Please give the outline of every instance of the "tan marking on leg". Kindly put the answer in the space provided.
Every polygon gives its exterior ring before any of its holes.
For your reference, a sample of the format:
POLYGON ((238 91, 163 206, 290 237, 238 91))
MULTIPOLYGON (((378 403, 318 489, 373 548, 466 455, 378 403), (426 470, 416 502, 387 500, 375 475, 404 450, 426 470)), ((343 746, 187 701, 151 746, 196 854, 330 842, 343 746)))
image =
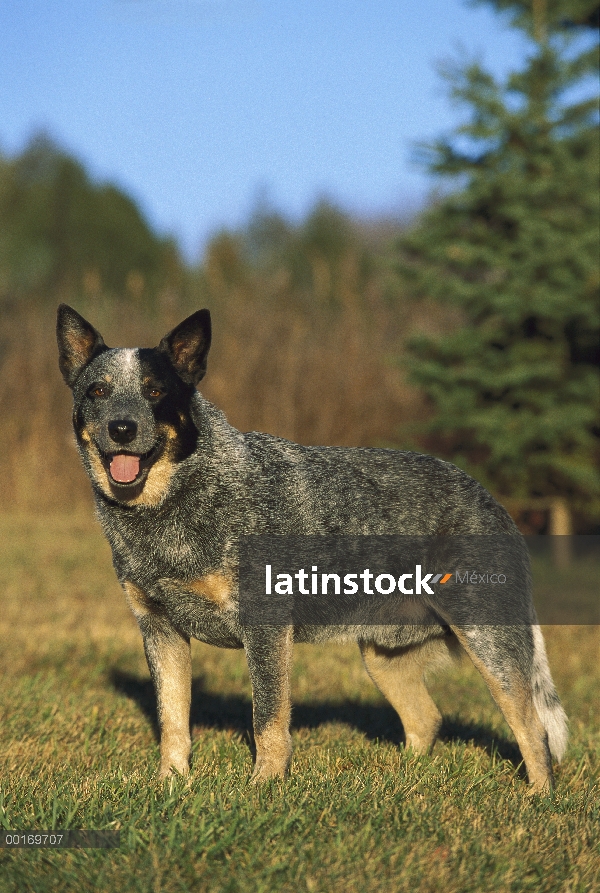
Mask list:
POLYGON ((191 744, 189 725, 191 697, 191 652, 189 640, 170 627, 168 633, 148 630, 142 621, 154 614, 157 622, 161 620, 157 605, 138 587, 129 581, 124 581, 123 586, 129 606, 141 627, 144 638, 146 656, 155 687, 160 731, 160 762, 159 777, 164 778, 172 774, 173 769, 182 774, 189 772, 189 759, 191 744))
POLYGON ((425 685, 424 674, 427 667, 448 656, 448 650, 446 644, 438 640, 395 651, 381 648, 371 643, 360 644, 361 652, 366 669, 371 679, 397 712, 403 724, 407 746, 419 753, 427 753, 431 751, 441 724, 442 718, 425 685))
POLYGON ((261 734, 255 736, 256 752, 256 762, 251 781, 255 784, 274 777, 284 777, 288 772, 292 753, 291 736, 289 731, 290 717, 290 709, 282 706, 275 720, 267 726, 261 734))
POLYGON ((231 582, 229 578, 221 573, 210 573, 197 580, 188 581, 182 584, 184 589, 210 601, 213 604, 220 609, 226 609, 231 603, 231 582))
POLYGON ((481 659, 470 650, 468 639, 459 632, 454 632, 474 665, 480 672, 494 699, 504 716, 516 739, 526 767, 532 794, 551 791, 554 782, 546 732, 535 708, 531 686, 525 679, 515 672, 511 676, 508 690, 504 688, 481 659))
POLYGON ((191 750, 191 742, 189 725, 190 719, 191 689, 191 653, 189 641, 179 637, 161 641, 157 648, 153 667, 156 681, 158 714, 161 734, 160 743, 160 764, 159 777, 164 778, 172 774, 173 770, 185 775, 189 770, 189 758, 191 750))
POLYGON ((134 584, 129 581, 125 581, 122 585, 125 592, 127 603, 133 614, 138 619, 156 611, 156 606, 142 590, 134 584))

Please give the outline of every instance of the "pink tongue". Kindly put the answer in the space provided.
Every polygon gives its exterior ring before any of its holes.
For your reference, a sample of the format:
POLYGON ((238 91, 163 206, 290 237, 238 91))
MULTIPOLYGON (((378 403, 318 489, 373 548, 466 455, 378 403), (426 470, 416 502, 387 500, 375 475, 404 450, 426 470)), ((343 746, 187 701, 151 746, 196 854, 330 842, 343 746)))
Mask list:
POLYGON ((114 456, 110 464, 110 472, 113 479, 118 482, 127 483, 134 481, 139 472, 139 457, 131 455, 118 454, 114 456))

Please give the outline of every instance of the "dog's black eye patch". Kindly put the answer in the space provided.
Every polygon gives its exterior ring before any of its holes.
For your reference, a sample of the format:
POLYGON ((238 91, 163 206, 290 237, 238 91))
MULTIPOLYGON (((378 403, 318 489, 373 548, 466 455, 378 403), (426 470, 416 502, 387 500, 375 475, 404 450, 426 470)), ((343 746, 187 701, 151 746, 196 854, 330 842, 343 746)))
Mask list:
POLYGON ((162 398, 167 393, 167 388, 161 383, 149 382, 145 382, 143 386, 143 397, 152 401, 156 401, 162 398))
POLYGON ((89 397, 92 399, 99 399, 104 398, 109 396, 111 391, 110 387, 107 382, 95 382, 88 388, 87 395, 89 397))

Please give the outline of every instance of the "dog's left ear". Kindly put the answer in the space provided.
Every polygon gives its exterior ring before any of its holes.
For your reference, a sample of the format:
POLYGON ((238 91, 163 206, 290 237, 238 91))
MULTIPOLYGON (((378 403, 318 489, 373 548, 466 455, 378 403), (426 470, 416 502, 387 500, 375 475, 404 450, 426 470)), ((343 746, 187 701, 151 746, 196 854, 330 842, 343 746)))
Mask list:
POLYGON ((210 313, 206 308, 194 313, 177 326, 162 339, 159 345, 159 350, 165 353, 181 378, 189 384, 197 385, 206 374, 207 358, 211 342, 211 322, 210 313))

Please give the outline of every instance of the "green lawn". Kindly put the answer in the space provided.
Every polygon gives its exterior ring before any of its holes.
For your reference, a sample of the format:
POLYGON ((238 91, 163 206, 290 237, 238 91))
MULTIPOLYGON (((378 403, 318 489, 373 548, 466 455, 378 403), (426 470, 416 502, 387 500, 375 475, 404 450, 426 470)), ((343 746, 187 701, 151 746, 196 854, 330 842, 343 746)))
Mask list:
MULTIPOLYGON (((551 667, 571 723, 571 742, 552 797, 529 797, 512 736, 477 674, 466 663, 433 682, 434 695, 445 716, 442 737, 430 759, 403 751, 401 724, 367 679, 356 648, 297 646, 294 674, 294 755, 291 778, 257 790, 247 785, 252 766, 250 688, 243 654, 194 645, 193 768, 189 778, 158 784, 153 776, 158 762, 153 695, 138 630, 113 575, 108 547, 90 517, 14 517, 1 519, 2 651, 0 822, 5 829, 120 828, 121 850, 0 850, 0 891, 247 891, 308 891, 314 893, 453 891, 590 891, 600 884, 598 756, 600 752, 600 635, 597 627, 552 627, 545 630, 551 667)), ((577 586, 577 569, 545 578, 543 586, 577 586)))

